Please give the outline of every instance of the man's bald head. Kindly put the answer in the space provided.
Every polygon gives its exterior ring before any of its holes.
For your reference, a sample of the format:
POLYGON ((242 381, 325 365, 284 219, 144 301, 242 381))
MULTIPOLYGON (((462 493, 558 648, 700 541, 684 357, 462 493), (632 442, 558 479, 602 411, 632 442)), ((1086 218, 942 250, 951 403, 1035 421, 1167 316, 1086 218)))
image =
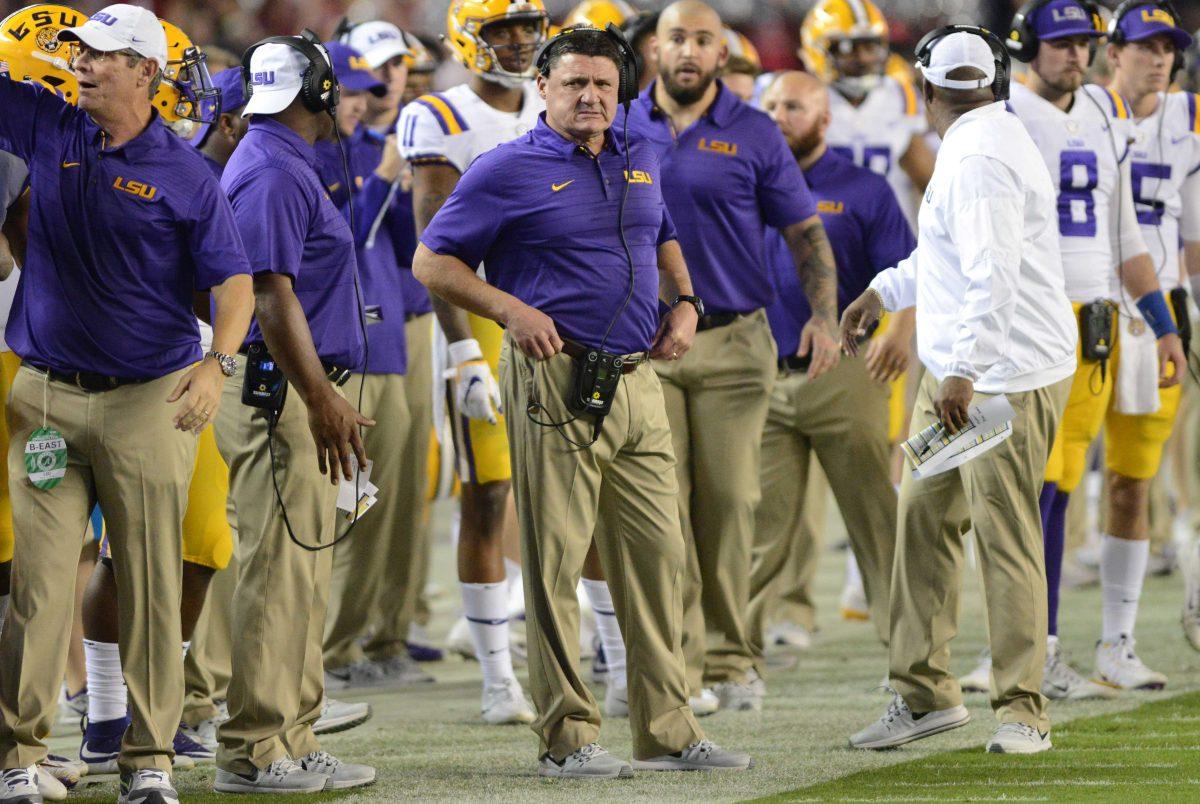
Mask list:
POLYGON ((824 84, 808 72, 790 71, 781 74, 774 79, 763 94, 761 101, 763 110, 776 122, 796 158, 803 163, 810 158, 814 160, 824 151, 824 138, 831 119, 828 90, 824 84))
POLYGON ((709 6, 699 0, 679 0, 666 8, 660 15, 656 33, 656 48, 661 82, 668 95, 680 105, 689 106, 711 96, 708 91, 728 60, 728 50, 725 44, 722 25, 719 15, 709 6))

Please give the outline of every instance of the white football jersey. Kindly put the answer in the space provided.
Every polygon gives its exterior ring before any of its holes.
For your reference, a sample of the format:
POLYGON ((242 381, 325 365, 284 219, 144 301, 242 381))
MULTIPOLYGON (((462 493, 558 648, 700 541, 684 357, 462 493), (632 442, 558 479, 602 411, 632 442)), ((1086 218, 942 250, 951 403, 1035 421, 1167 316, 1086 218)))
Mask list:
POLYGON ((884 75, 879 83, 857 107, 834 89, 830 88, 831 123, 826 135, 826 141, 830 148, 861 166, 886 177, 895 192, 906 217, 915 230, 920 198, 911 181, 899 164, 915 135, 924 135, 928 129, 923 106, 919 94, 912 85, 884 75))
POLYGON ((1011 86, 1009 108, 1022 120, 1037 146, 1057 186, 1060 242, 1068 297, 1074 302, 1086 303, 1099 298, 1111 298, 1115 289, 1116 263, 1146 251, 1132 211, 1131 188, 1122 175, 1134 129, 1126 103, 1117 94, 1096 85, 1087 85, 1077 90, 1070 110, 1065 112, 1016 81, 1011 86))
POLYGON ((420 96, 404 107, 397 124, 397 136, 402 156, 411 164, 448 164, 463 172, 480 155, 533 129, 544 106, 533 81, 525 84, 523 105, 518 113, 510 113, 495 109, 484 101, 464 83, 442 92, 420 96))
MULTIPOLYGON (((1154 113, 1136 123, 1135 140, 1131 147, 1131 184, 1138 222, 1164 291, 1180 286, 1179 254, 1181 233, 1180 222, 1184 206, 1184 185, 1200 185, 1200 98, 1190 93, 1161 94, 1154 113)), ((1187 195, 1195 198, 1194 190, 1187 195)))

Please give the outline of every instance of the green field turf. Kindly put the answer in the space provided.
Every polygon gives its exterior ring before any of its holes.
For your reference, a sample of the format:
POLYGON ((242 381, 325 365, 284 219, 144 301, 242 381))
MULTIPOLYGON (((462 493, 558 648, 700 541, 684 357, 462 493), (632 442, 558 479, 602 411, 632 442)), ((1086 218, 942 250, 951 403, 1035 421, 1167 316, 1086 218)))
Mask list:
MULTIPOLYGON (((344 760, 374 763, 380 772, 377 785, 358 792, 323 796, 347 800, 568 801, 738 801, 785 793, 798 799, 981 800, 1041 800, 1200 801, 1200 693, 1200 673, 1200 656, 1184 642, 1178 622, 1182 583, 1178 576, 1148 580, 1137 632, 1139 655, 1171 679, 1165 693, 1130 693, 1114 701, 1057 704, 1052 707, 1054 751, 1037 757, 987 756, 981 748, 996 723, 983 695, 966 700, 974 720, 963 728, 888 752, 858 752, 846 748, 847 736, 881 715, 889 698, 874 688, 885 671, 885 655, 868 624, 841 621, 836 610, 845 556, 831 549, 824 556, 817 590, 821 631, 793 669, 772 672, 763 713, 720 713, 701 721, 714 741, 753 753, 757 766, 749 772, 722 774, 640 774, 632 779, 606 783, 556 782, 536 778, 536 740, 527 727, 487 727, 478 722, 479 666, 454 658, 427 667, 438 679, 436 684, 344 696, 371 702, 376 716, 361 728, 327 738, 325 746, 344 760)), ((1066 592, 1061 625, 1063 643, 1081 671, 1091 671, 1100 610, 1099 589, 1066 592)), ((984 641, 978 579, 971 575, 965 579, 960 637, 954 644, 954 666, 962 673, 971 668, 984 641)), ((447 592, 435 600, 434 634, 444 634, 456 615, 458 605, 451 547, 442 533, 435 553, 436 579, 447 592)), ((185 801, 229 800, 211 793, 212 767, 178 773, 175 781, 185 801)), ((629 757, 630 741, 626 721, 604 722, 601 740, 612 752, 629 757)), ((116 783, 108 781, 73 794, 72 801, 113 801, 116 783)), ((78 750, 78 736, 53 739, 53 751, 73 754, 78 750)))

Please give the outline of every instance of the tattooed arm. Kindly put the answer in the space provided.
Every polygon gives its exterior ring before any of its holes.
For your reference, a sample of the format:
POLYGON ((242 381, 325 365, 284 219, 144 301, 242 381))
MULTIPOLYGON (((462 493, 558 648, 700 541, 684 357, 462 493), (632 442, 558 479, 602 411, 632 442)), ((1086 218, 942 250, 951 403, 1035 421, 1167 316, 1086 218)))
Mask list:
MULTIPOLYGON (((443 164, 414 166, 413 193, 414 220, 418 239, 453 191, 461 175, 455 167, 443 164)), ((449 343, 473 339, 466 312, 444 300, 435 294, 431 294, 432 305, 440 325, 449 343)))
POLYGON ((812 316, 802 331, 798 356, 811 355, 811 361, 807 374, 810 379, 814 379, 834 367, 840 357, 836 338, 837 322, 837 280, 834 256, 824 228, 818 216, 814 215, 785 228, 782 232, 793 258, 801 284, 812 310, 812 316))

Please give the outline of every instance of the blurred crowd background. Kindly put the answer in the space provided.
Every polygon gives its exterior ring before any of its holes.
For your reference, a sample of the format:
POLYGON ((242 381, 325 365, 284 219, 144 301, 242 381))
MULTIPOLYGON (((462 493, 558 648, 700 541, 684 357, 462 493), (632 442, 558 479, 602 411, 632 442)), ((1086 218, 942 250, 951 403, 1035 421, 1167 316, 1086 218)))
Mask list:
MULTIPOLYGON (((199 46, 217 45, 237 55, 263 36, 295 33, 305 26, 328 38, 344 15, 356 22, 384 18, 421 37, 441 59, 446 56, 437 39, 445 31, 445 17, 450 0, 157 0, 129 0, 180 26, 199 46)), ((765 71, 798 68, 799 25, 812 4, 806 0, 709 0, 728 24, 748 36, 758 50, 765 71)), ((888 17, 894 50, 908 56, 921 35, 936 26, 950 22, 972 22, 1005 32, 1015 10, 1022 4, 1019 0, 875 0, 888 17)), ((1193 30, 1200 28, 1200 0, 1175 0, 1184 27, 1193 30)), ((544 0, 553 21, 560 21, 578 0, 544 0)), ((437 89, 463 80, 456 65, 448 65, 434 81, 437 89)), ((670 0, 632 0, 631 5, 644 11, 664 7, 670 0)), ((104 0, 64 3, 90 12, 109 4, 104 0)), ((18 0, 0 0, 4 15, 29 3, 18 0)), ((1101 6, 1116 7, 1117 0, 1103 0, 1101 6)))

